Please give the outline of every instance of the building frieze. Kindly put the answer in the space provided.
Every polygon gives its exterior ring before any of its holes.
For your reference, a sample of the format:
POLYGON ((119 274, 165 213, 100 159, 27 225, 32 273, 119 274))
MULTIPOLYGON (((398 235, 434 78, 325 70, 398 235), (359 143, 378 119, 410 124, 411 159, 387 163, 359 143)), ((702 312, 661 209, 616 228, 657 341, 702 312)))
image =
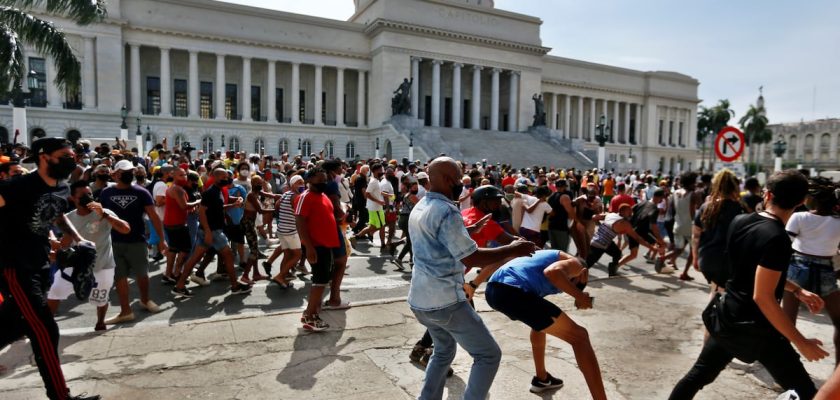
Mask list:
POLYGON ((418 57, 425 60, 441 60, 448 63, 458 63, 468 65, 477 65, 487 68, 499 68, 503 70, 514 71, 527 71, 540 73, 541 69, 529 66, 504 63, 455 55, 427 51, 393 46, 380 46, 371 53, 371 58, 384 51, 395 53, 399 53, 418 57))

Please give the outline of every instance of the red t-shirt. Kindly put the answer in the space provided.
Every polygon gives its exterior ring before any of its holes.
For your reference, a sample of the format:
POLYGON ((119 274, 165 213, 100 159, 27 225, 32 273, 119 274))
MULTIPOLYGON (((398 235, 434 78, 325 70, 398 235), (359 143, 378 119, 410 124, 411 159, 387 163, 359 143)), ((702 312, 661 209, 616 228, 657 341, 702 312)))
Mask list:
POLYGON ((634 199, 630 196, 626 194, 620 194, 612 198, 609 205, 609 212, 618 212, 621 204, 627 204, 631 206, 631 207, 635 205, 634 199))
MULTIPOLYGON (((471 234, 470 236, 476 243, 480 247, 487 247, 489 241, 494 240, 503 232, 503 228, 495 221, 491 219, 485 225, 479 232, 471 234)), ((475 207, 471 207, 461 212, 465 226, 471 225, 477 222, 487 214, 475 207)))
POLYGON ((305 218, 311 242, 315 246, 331 248, 339 248, 338 229, 333 213, 334 212, 331 200, 325 194, 314 193, 307 190, 299 196, 298 202, 294 213, 305 218))
POLYGON ((502 186, 503 188, 509 185, 514 185, 516 181, 515 177, 509 176, 502 179, 502 186))

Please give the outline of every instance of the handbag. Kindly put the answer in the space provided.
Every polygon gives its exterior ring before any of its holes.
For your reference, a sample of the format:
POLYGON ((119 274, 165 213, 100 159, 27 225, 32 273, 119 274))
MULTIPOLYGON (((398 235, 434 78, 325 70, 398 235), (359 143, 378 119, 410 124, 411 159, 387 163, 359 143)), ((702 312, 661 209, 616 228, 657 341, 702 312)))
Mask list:
POLYGON ((717 293, 704 310, 702 314, 703 321, 710 335, 736 358, 745 363, 751 363, 756 361, 764 350, 775 340, 781 337, 772 327, 768 327, 754 320, 738 320, 732 312, 732 304, 734 297, 728 293, 717 293))

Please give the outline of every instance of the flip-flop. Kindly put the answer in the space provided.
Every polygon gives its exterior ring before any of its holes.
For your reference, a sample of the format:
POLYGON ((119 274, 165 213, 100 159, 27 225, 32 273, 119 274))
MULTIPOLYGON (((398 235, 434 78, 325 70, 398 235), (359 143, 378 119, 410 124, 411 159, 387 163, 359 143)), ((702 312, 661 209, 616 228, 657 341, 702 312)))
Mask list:
POLYGON ((329 300, 325 301, 322 307, 323 310, 345 310, 351 308, 350 302, 346 301, 342 301, 341 304, 333 306, 334 305, 330 305, 329 300))

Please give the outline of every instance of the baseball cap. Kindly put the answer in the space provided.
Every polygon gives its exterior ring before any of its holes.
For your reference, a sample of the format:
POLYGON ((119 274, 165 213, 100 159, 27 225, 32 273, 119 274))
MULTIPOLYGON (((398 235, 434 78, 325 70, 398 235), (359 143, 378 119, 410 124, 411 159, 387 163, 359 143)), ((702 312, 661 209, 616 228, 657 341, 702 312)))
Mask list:
POLYGON ((295 184, 299 182, 303 182, 303 178, 299 175, 294 175, 290 180, 289 185, 290 183, 290 186, 295 184))
POLYGON ((131 161, 127 160, 121 160, 114 165, 114 170, 117 171, 125 171, 134 170, 135 168, 131 161))
POLYGON ((420 179, 429 179, 429 177, 427 173, 423 172, 419 172, 416 177, 417 177, 418 181, 420 179))
POLYGON ((51 137, 53 138, 43 138, 33 142, 31 150, 31 155, 22 160, 23 163, 37 163, 38 156, 42 154, 50 154, 64 148, 70 148, 73 146, 67 139, 51 137))

